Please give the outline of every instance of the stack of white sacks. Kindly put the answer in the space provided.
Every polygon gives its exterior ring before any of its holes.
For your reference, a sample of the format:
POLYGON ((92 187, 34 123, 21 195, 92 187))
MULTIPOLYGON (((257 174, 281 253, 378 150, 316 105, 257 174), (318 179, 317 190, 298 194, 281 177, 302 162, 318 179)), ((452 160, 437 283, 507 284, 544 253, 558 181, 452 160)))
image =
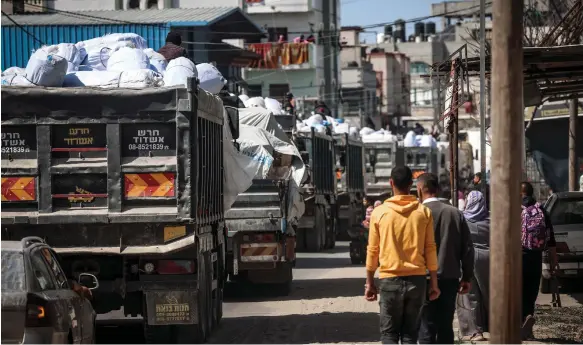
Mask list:
POLYGON ((139 88, 186 85, 187 78, 198 76, 201 88, 216 95, 227 82, 214 65, 206 63, 196 65, 190 60, 183 57, 174 59, 168 63, 163 56, 147 46, 146 39, 134 33, 116 33, 76 43, 61 43, 57 45, 41 47, 32 54, 25 69, 14 67, 6 69, 2 74, 2 85, 60 87, 139 88))

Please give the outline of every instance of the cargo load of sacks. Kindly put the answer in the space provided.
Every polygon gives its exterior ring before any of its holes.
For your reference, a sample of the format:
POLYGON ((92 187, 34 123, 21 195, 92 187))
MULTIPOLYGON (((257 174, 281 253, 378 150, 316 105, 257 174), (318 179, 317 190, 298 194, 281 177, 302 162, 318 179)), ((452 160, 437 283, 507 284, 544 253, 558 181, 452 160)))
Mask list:
POLYGON ((311 132, 312 128, 317 132, 325 134, 328 128, 332 134, 342 134, 347 133, 351 138, 358 139, 360 138, 359 128, 352 126, 351 125, 343 120, 345 119, 339 119, 319 114, 312 112, 311 116, 305 120, 296 122, 296 130, 299 132, 311 132))
POLYGON ((227 82, 215 66, 205 63, 196 65, 189 59, 182 57, 167 62, 163 56, 147 46, 146 39, 134 33, 115 33, 72 44, 74 43, 63 43, 39 48, 33 53, 28 62, 26 68, 11 67, 2 72, 2 85, 25 86, 67 87, 137 88, 185 85, 188 77, 199 77, 201 89, 217 95, 227 82))

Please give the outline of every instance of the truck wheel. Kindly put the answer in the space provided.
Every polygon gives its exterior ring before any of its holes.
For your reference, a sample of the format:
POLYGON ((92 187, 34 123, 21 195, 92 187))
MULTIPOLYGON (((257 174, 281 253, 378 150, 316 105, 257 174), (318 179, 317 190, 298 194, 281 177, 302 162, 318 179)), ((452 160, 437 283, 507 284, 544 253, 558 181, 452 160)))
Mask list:
POLYGON ((335 218, 331 218, 327 220, 327 228, 326 226, 327 234, 327 239, 326 248, 329 249, 333 249, 335 248, 336 240, 336 228, 338 225, 337 221, 335 218))
POLYGON ((209 337, 215 324, 214 317, 215 301, 214 296, 214 292, 212 289, 213 278, 211 252, 209 251, 204 254, 207 270, 206 282, 207 290, 207 298, 206 302, 207 310, 207 316, 206 321, 208 333, 209 337))
POLYGON ((185 344, 204 343, 210 333, 210 329, 208 328, 210 315, 208 315, 208 310, 209 300, 211 297, 208 287, 208 278, 209 272, 207 268, 208 264, 207 255, 199 252, 198 257, 198 286, 197 303, 198 323, 190 325, 178 325, 174 326, 175 330, 175 335, 177 339, 177 343, 185 344))
POLYGON ((296 252, 301 252, 306 250, 306 232, 310 229, 298 228, 296 232, 296 252))
POLYGON ((223 298, 224 292, 223 288, 219 287, 215 290, 214 294, 215 298, 213 300, 213 329, 215 329, 220 323, 222 319, 223 309, 223 298))
POLYGON ((285 282, 277 284, 274 284, 273 288, 274 292, 277 296, 288 296, 292 290, 293 272, 293 264, 288 262, 284 263, 281 263, 281 265, 278 269, 282 270, 287 277, 285 282))
POLYGON ((549 279, 541 278, 540 292, 544 294, 548 294, 552 292, 551 289, 551 280, 549 279))
POLYGON ((306 250, 309 252, 318 252, 321 250, 324 243, 323 238, 325 234, 325 230, 326 224, 325 215, 321 207, 317 206, 315 209, 314 222, 314 227, 311 229, 307 229, 305 236, 306 242, 306 250))

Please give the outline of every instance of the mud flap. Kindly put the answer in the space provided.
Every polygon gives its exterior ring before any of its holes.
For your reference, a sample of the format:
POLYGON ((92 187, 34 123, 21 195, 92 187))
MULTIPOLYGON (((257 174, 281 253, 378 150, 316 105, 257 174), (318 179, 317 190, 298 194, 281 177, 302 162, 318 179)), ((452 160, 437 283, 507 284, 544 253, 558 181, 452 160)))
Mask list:
POLYGON ((198 324, 197 296, 198 292, 194 290, 171 291, 165 290, 152 290, 144 292, 147 309, 147 321, 149 325, 169 325, 194 324, 198 324))

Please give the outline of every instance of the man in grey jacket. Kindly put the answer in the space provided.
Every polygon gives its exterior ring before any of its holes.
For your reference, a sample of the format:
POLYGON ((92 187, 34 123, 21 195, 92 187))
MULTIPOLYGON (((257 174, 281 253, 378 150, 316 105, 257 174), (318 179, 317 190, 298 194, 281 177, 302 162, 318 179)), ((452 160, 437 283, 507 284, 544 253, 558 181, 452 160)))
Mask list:
POLYGON ((421 312, 421 325, 418 339, 421 344, 435 343, 440 344, 454 344, 453 322, 456 304, 457 294, 464 294, 469 291, 474 269, 474 250, 468 226, 461 212, 456 208, 440 201, 437 197, 439 190, 439 183, 436 174, 426 173, 418 178, 417 187, 422 203, 431 210, 434 222, 435 239, 437 247, 439 268, 438 273, 438 285, 442 295, 434 301, 427 301, 421 312))

